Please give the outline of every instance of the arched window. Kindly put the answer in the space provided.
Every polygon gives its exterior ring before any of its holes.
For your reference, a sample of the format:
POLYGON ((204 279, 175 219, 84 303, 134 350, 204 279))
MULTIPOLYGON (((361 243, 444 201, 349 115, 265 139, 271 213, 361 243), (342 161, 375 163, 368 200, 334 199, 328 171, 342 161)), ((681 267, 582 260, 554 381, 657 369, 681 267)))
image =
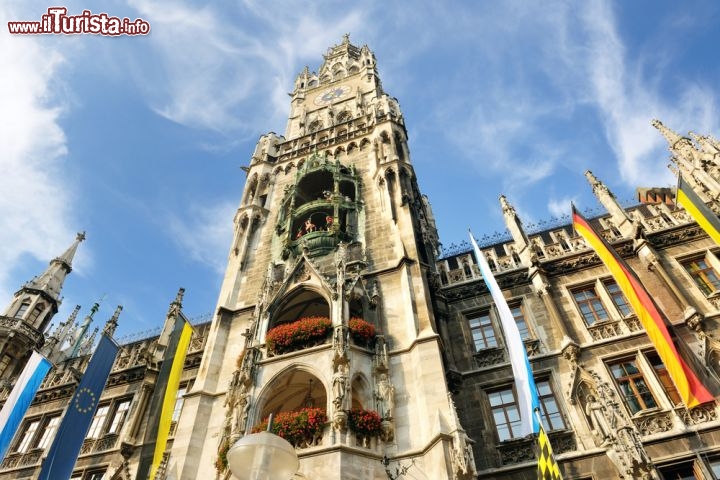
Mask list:
POLYGON ((309 132, 313 133, 319 131, 323 126, 322 122, 320 120, 316 120, 312 122, 311 122, 308 128, 309 132))
POLYGON ((29 323, 34 323, 44 310, 44 306, 41 302, 34 307, 34 308, 28 319, 29 323))
POLYGON ((22 318, 30 307, 30 302, 29 300, 25 300, 20 306, 15 314, 15 318, 22 318))
POLYGON ((341 123, 346 122, 352 119, 352 115, 348 110, 344 110, 338 114, 337 117, 337 123, 341 123))

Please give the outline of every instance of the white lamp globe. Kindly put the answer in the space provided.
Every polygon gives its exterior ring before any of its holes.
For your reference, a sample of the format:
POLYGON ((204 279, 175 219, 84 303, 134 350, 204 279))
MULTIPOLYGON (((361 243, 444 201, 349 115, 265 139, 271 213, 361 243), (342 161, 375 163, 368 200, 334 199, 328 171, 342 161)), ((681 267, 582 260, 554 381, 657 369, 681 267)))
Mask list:
POLYGON ((228 467, 235 477, 240 480, 290 480, 299 468, 299 461, 295 450, 289 442, 274 434, 267 432, 260 432, 253 434, 247 435, 238 440, 229 450, 227 454, 228 467))

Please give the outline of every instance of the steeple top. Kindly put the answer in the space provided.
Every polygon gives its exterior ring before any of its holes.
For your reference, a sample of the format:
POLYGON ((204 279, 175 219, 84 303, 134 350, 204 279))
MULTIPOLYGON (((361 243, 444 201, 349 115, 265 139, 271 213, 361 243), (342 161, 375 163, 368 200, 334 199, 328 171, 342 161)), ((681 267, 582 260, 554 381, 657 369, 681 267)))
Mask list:
POLYGON ((70 268, 78 247, 80 243, 84 241, 86 238, 85 230, 77 233, 76 238, 72 245, 59 257, 54 260, 62 262, 66 264, 68 268, 70 268))
POLYGON ((54 301, 59 302, 59 295, 63 285, 65 278, 72 270, 72 262, 77 251, 79 244, 86 239, 85 232, 79 232, 75 240, 64 253, 50 261, 48 268, 40 275, 28 282, 25 287, 38 291, 42 291, 51 297, 54 301))
POLYGON ((663 136, 668 142, 671 149, 675 147, 678 142, 684 139, 689 141, 689 139, 682 137, 672 130, 664 125, 660 120, 654 119, 651 123, 663 136))

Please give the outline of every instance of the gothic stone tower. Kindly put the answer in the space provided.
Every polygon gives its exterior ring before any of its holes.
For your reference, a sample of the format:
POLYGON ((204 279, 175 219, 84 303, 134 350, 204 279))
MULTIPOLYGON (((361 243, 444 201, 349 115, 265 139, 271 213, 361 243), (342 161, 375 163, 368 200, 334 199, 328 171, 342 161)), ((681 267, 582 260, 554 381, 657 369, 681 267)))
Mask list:
POLYGON ((72 269, 72 262, 79 245, 85 238, 85 233, 78 233, 74 243, 61 255, 53 259, 45 271, 25 284, 16 292, 12 301, 0 316, 0 379, 5 387, 13 384, 13 379, 21 372, 33 350, 39 350, 45 343, 45 337, 43 333, 56 313, 61 302, 60 293, 65 279, 72 269))
MULTIPOLYGON (((438 247, 437 233, 427 199, 420 194, 410 160, 405 125, 397 100, 384 93, 377 71, 375 56, 366 46, 358 48, 345 36, 341 44, 329 49, 317 74, 305 69, 296 79, 285 136, 270 133, 261 137, 250 160, 244 192, 234 220, 235 232, 218 304, 197 380, 186 396, 169 464, 180 479, 209 478, 225 448, 268 416, 313 407, 327 412, 323 427, 293 440, 302 465, 297 478, 330 479, 381 479, 405 466, 434 480, 472 477, 475 469, 468 438, 460 426, 445 382, 442 353, 433 312, 433 290, 437 285, 434 261, 438 247), (377 432, 362 432, 355 421, 358 409, 377 413, 382 422, 377 432), (287 341, 300 319, 313 329, 298 342, 287 341)), ((230 478, 219 460, 220 478, 230 478)))

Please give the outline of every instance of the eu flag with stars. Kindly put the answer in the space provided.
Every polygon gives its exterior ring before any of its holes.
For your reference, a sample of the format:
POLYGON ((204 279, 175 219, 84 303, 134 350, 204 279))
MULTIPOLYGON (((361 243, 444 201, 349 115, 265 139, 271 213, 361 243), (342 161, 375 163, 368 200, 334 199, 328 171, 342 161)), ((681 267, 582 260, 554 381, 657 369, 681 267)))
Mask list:
POLYGON ((103 335, 73 396, 63 418, 48 454, 43 462, 39 480, 54 480, 70 478, 85 437, 95 413, 101 395, 115 360, 119 347, 110 337, 103 335))

